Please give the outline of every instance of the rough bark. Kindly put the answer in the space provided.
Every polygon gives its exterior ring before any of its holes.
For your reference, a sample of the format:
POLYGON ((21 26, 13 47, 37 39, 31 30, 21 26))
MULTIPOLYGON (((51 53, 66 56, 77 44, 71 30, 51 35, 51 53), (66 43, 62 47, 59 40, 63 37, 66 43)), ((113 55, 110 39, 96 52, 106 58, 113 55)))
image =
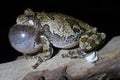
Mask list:
POLYGON ((45 62, 44 62, 36 69, 32 69, 32 67, 31 67, 37 60, 33 58, 34 59, 28 59, 24 58, 18 59, 14 61, 7 63, 0 64, 0 80, 108 80, 112 78, 119 78, 120 76, 120 40, 120 36, 116 37, 115 37, 106 44, 99 52, 99 60, 94 63, 90 63, 85 60, 84 58, 80 59, 74 59, 66 58, 62 58, 61 54, 66 54, 70 51, 68 50, 60 50, 59 53, 49 60, 45 62))

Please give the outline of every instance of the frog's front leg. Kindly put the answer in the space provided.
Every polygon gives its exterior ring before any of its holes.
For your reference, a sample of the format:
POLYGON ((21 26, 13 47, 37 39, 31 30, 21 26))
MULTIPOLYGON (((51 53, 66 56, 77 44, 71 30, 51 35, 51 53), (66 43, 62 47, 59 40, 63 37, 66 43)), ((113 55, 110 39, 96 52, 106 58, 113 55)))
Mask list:
POLYGON ((46 52, 40 53, 34 57, 37 58, 37 62, 31 67, 34 69, 36 69, 41 63, 46 61, 47 60, 51 58, 52 54, 52 52, 50 51, 46 52))
POLYGON ((35 65, 31 66, 34 68, 32 69, 35 69, 43 62, 51 58, 51 57, 53 53, 53 49, 48 39, 44 36, 39 36, 41 37, 41 41, 43 46, 42 47, 42 52, 41 52, 36 55, 35 54, 35 58, 37 58, 37 63, 36 61, 35 65))

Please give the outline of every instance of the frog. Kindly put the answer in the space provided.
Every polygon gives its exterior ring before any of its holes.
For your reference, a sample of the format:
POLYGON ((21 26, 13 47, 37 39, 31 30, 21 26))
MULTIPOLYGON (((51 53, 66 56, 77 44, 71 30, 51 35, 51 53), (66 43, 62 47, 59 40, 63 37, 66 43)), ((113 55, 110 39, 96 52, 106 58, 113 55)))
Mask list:
MULTIPOLYGON (((76 48, 76 49, 78 56, 76 57, 81 58, 85 58, 86 56, 87 55, 91 53, 91 52, 95 54, 98 52, 93 50, 95 49, 101 45, 104 41, 106 37, 105 33, 101 32, 98 32, 96 27, 94 27, 85 22, 81 20, 65 14, 52 12, 53 13, 39 12, 33 12, 33 10, 29 8, 27 8, 24 12, 24 13, 18 16, 16 20, 16 24, 15 24, 10 28, 9 35, 9 40, 12 47, 16 50, 24 54, 24 55, 28 55, 37 56, 38 61, 32 67, 35 69, 43 62, 49 59, 54 55, 54 51, 53 47, 55 47, 61 49, 69 49, 76 48)), ((70 55, 69 52, 67 55, 70 55)), ((64 54, 63 56, 65 56, 64 54)), ((72 56, 68 56, 70 57, 72 56)))

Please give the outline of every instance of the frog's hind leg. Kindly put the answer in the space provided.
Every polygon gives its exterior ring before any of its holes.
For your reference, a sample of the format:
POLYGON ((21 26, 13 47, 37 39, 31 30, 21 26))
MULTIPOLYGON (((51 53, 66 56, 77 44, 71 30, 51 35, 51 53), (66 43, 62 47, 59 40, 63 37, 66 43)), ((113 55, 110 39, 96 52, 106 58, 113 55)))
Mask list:
POLYGON ((65 58, 69 58, 67 57, 72 58, 84 58, 89 62, 95 62, 98 58, 98 53, 95 49, 100 45, 101 45, 101 44, 105 38, 107 36, 103 33, 98 33, 96 30, 96 28, 89 28, 91 29, 87 29, 78 39, 79 43, 79 49, 78 47, 76 51, 72 51, 70 50, 68 54, 63 54, 62 57, 65 58))
MULTIPOLYGON (((99 46, 100 46, 104 39, 105 39, 106 35, 103 33, 98 33, 96 30, 96 28, 91 28, 93 29, 86 30, 86 31, 79 39, 79 47, 78 52, 81 56, 82 54, 84 58, 85 55, 85 57, 90 53, 96 55, 97 55, 97 52, 95 51, 91 51, 93 50, 99 46)), ((94 56, 93 55, 93 57, 94 57, 94 56)))

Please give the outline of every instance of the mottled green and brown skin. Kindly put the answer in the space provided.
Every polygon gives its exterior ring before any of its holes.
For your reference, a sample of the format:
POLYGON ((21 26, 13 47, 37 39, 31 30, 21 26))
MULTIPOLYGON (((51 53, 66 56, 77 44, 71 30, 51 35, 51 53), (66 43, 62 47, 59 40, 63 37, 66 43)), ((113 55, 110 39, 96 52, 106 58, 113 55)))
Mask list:
MULTIPOLYGON (((82 21, 77 19, 70 16, 65 15, 58 13, 52 13, 38 12, 34 12, 30 9, 26 9, 24 13, 24 14, 18 16, 17 20, 16 21, 18 25, 25 25, 32 26, 36 29, 38 29, 40 30, 40 34, 39 36, 41 37, 40 39, 42 39, 42 37, 43 35, 47 40, 48 38, 47 42, 53 46, 56 47, 64 49, 67 49, 75 47, 79 45, 79 50, 81 50, 81 55, 83 51, 85 54, 85 52, 93 50, 93 49, 98 47, 103 41, 105 38, 106 37, 104 33, 101 33, 97 32, 97 29, 82 21)), ((47 46, 43 43, 39 43, 46 47, 48 47, 46 51, 48 51, 49 53, 49 48, 52 46, 47 45, 47 46)), ((49 56, 51 56, 51 54, 46 55, 49 56)), ((42 51, 44 52, 45 47, 42 51)), ((40 40, 38 38, 38 43, 39 41, 40 40)), ((50 53, 52 52, 51 50, 50 53)), ((26 54, 25 52, 24 54, 26 54)))

